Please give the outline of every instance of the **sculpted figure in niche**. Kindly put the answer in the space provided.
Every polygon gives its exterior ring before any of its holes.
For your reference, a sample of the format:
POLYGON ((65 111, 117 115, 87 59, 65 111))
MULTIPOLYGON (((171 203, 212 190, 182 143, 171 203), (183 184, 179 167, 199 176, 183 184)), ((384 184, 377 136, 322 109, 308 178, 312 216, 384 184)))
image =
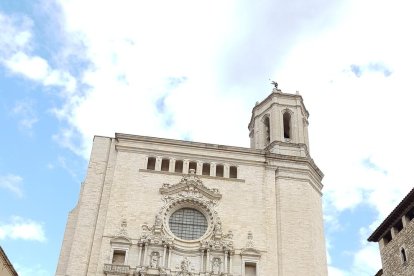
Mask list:
POLYGON ((158 255, 157 253, 153 253, 151 257, 150 263, 150 267, 153 268, 157 268, 158 266, 158 255))
POLYGON ((213 275, 218 275, 220 272, 220 259, 218 258, 214 258, 213 261, 212 265, 212 269, 213 275))
POLYGON ((181 271, 183 272, 187 272, 189 271, 190 261, 186 256, 181 263, 181 271))

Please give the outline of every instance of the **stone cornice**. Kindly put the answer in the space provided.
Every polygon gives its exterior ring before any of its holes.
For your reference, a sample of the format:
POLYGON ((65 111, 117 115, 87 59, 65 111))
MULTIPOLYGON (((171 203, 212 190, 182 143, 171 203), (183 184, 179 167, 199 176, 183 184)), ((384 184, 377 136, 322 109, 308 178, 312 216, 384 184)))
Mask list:
MULTIPOLYGON (((221 157, 216 155, 214 156, 214 160, 233 160, 239 163, 255 163, 258 165, 262 164, 266 159, 271 158, 282 160, 297 161, 308 163, 323 179, 323 173, 314 162, 312 158, 308 157, 302 157, 272 153, 262 150, 248 148, 229 146, 214 144, 194 142, 161 138, 126 134, 116 133, 116 138, 120 144, 123 141, 128 141, 148 143, 161 144, 191 148, 208 149, 216 151, 245 155, 244 157, 250 156, 251 160, 244 158, 221 157), (264 161, 259 159, 264 158, 264 161)), ((117 150, 126 151, 149 151, 145 148, 132 145, 125 145, 117 144, 116 146, 117 150)), ((289 146, 293 147, 305 144, 300 144, 280 142, 275 142, 285 146, 289 146)), ((206 159, 212 158, 212 155, 205 154, 206 159)), ((180 155, 191 155, 181 152, 180 155)), ((177 153, 171 151, 172 155, 177 155, 177 153)), ((164 152, 161 150, 157 150, 157 152, 164 152)), ((201 157, 198 154, 196 156, 201 157)))
POLYGON ((391 229, 396 222, 397 220, 401 219, 402 216, 405 215, 408 210, 414 206, 414 187, 402 200, 395 208, 385 219, 371 235, 368 239, 368 241, 374 242, 378 242, 385 234, 387 232, 391 229))
POLYGON ((322 180, 324 176, 323 172, 321 171, 315 163, 313 159, 309 157, 304 157, 287 155, 277 154, 268 152, 267 154, 266 152, 266 159, 271 159, 287 161, 298 162, 309 165, 309 167, 313 169, 314 173, 322 180))
POLYGON ((260 153, 260 150, 242 147, 224 145, 207 143, 188 141, 172 139, 153 137, 119 133, 115 133, 115 139, 119 142, 130 140, 130 141, 141 142, 147 142, 158 143, 175 146, 196 148, 216 150, 234 152, 238 152, 246 154, 247 153, 255 154, 260 153))

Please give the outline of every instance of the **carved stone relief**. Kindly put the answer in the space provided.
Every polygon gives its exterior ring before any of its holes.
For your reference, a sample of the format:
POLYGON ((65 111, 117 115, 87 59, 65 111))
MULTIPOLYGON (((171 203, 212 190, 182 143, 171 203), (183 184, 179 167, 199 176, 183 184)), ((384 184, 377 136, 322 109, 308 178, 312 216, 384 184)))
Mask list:
POLYGON ((234 254, 233 241, 233 235, 232 231, 224 232, 222 223, 220 217, 215 209, 219 202, 222 196, 217 189, 213 189, 206 187, 203 183, 195 174, 194 170, 190 170, 190 174, 183 177, 179 183, 175 184, 163 184, 159 191, 162 196, 163 205, 155 216, 153 226, 146 223, 143 224, 141 234, 138 242, 140 253, 140 264, 137 268, 136 275, 165 275, 182 276, 231 275, 227 273, 230 269, 228 264, 234 254), (208 224, 206 232, 199 239, 193 240, 185 240, 177 238, 169 229, 169 218, 172 213, 182 208, 192 208, 201 212, 206 218, 208 224))

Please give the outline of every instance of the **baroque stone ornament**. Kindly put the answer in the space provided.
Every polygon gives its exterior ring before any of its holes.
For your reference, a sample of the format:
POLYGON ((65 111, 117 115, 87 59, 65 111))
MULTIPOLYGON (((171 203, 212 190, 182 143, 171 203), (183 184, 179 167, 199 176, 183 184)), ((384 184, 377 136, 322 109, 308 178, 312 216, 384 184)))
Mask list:
POLYGON ((149 227, 147 223, 142 224, 142 230, 141 235, 138 241, 138 244, 149 244, 162 245, 166 245, 171 246, 173 243, 173 238, 166 236, 162 231, 162 224, 160 224, 159 219, 160 218, 156 217, 155 222, 153 226, 149 227))
POLYGON ((249 230, 247 237, 247 241, 245 247, 242 249, 240 254, 243 255, 247 255, 256 257, 260 258, 261 254, 261 252, 255 247, 253 239, 253 233, 250 231, 249 230))
POLYGON ((126 219, 122 219, 120 228, 118 233, 117 236, 122 237, 128 237, 127 228, 127 221, 126 219))
POLYGON ((213 258, 212 263, 212 274, 215 275, 219 275, 221 271, 221 259, 216 257, 217 258, 213 258))
POLYGON ((144 222, 138 243, 144 255, 147 251, 155 250, 158 254, 144 256, 142 264, 137 273, 139 275, 159 275, 153 271, 159 271, 160 275, 186 276, 213 275, 220 275, 229 270, 228 269, 222 259, 216 257, 218 256, 234 254, 233 241, 233 235, 232 231, 224 232, 221 220, 216 210, 216 207, 222 197, 218 189, 208 187, 204 185, 200 178, 196 175, 194 170, 190 170, 189 174, 182 177, 182 178, 177 184, 163 184, 159 190, 162 197, 163 204, 155 216, 153 225, 144 222), (193 209, 201 213, 205 217, 207 224, 207 229, 199 238, 192 240, 188 240, 178 237, 170 230, 169 220, 174 213, 183 208, 193 209), (182 254, 182 252, 201 252, 205 257, 201 257, 202 267, 199 272, 193 267, 191 267, 191 262, 189 257, 182 254), (173 268, 172 263, 178 264, 173 268), (150 257, 146 261, 145 256, 150 257))
POLYGON ((186 256, 181 262, 180 269, 182 270, 175 275, 177 276, 190 276, 194 275, 190 272, 190 266, 191 262, 186 256))
POLYGON ((183 177, 179 183, 172 185, 167 183, 163 184, 162 188, 160 188, 160 192, 164 197, 164 201, 167 202, 171 200, 179 197, 196 198, 201 198, 205 197, 213 201, 218 201, 222 196, 216 188, 211 189, 205 186, 195 173, 194 169, 191 169, 189 174, 183 177))
POLYGON ((203 236, 204 239, 214 233, 214 236, 221 236, 221 222, 219 217, 215 208, 218 204, 218 202, 222 197, 218 189, 206 187, 197 175, 193 169, 191 169, 189 174, 183 177, 182 178, 179 183, 173 185, 169 184, 165 184, 160 188, 160 192, 163 197, 162 199, 164 203, 157 216, 160 220, 162 217, 162 225, 164 233, 168 233, 171 237, 175 237, 169 230, 168 217, 175 211, 181 208, 191 208, 196 209, 201 212, 205 216, 208 223, 208 227, 206 232, 203 236))

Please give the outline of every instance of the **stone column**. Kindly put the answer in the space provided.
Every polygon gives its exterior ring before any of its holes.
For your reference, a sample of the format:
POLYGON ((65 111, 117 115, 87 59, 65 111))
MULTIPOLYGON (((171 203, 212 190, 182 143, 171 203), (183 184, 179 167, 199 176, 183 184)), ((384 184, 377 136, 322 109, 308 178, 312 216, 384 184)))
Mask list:
POLYGON ((166 262, 165 264, 166 260, 166 255, 167 249, 167 245, 164 245, 164 252, 162 262, 162 266, 165 267, 166 266, 166 262))
POLYGON ((161 169, 162 157, 158 156, 156 158, 155 171, 161 171, 161 169))
POLYGON ((189 161, 188 159, 184 159, 183 162, 183 174, 188 174, 189 172, 189 161))
POLYGON ((224 164, 223 168, 224 167, 223 177, 225 178, 229 178, 229 166, 228 164, 224 164))
POLYGON ((227 257, 228 251, 225 251, 224 254, 224 272, 226 275, 228 270, 227 269, 227 257))
POLYGON ((211 162, 210 167, 210 176, 215 176, 216 174, 216 164, 215 162, 211 162))
POLYGON ((201 252, 200 256, 201 254, 200 268, 200 272, 203 272, 203 268, 204 256, 204 248, 203 250, 202 248, 201 252))
POLYGON ((141 262, 142 250, 142 244, 138 244, 138 266, 141 266, 141 262))
POLYGON ((144 255, 143 266, 146 266, 147 264, 146 259, 147 261, 147 253, 148 245, 146 242, 144 245, 144 255))
POLYGON ((175 163, 176 159, 174 158, 170 158, 169 168, 169 172, 174 172, 175 170, 175 163))
POLYGON ((206 272, 210 271, 210 259, 209 261, 210 257, 210 249, 207 249, 207 253, 206 266, 206 272))
POLYGON ((201 161, 197 161, 197 165, 196 174, 198 175, 202 175, 202 169, 203 163, 201 161))
POLYGON ((172 247, 169 247, 168 254, 168 268, 171 268, 171 254, 172 252, 171 251, 172 247))

